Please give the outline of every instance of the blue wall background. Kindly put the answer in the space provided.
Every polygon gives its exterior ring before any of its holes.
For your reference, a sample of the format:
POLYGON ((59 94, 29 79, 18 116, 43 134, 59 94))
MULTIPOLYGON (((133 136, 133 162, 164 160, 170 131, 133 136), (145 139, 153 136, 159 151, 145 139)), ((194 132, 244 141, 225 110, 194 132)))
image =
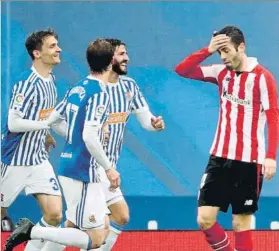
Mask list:
MULTIPOLYGON (((279 34, 277 28, 279 21, 279 2, 244 2, 240 3, 210 2, 59 2, 2 2, 2 83, 1 87, 2 127, 5 123, 11 88, 18 75, 32 64, 24 48, 25 37, 32 31, 48 27, 54 28, 60 36, 59 42, 63 50, 61 55, 63 62, 55 68, 60 99, 68 87, 87 74, 85 51, 89 42, 98 37, 117 37, 125 41, 128 46, 130 60, 129 75, 135 78, 155 114, 164 116, 167 128, 163 133, 150 133, 141 129, 136 120, 131 118, 125 137, 125 143, 118 167, 122 175, 122 188, 130 204, 132 218, 129 229, 145 229, 147 220, 158 220, 161 228, 175 229, 180 228, 196 228, 195 218, 196 212, 196 198, 201 176, 208 160, 208 151, 214 136, 218 113, 218 94, 215 86, 196 81, 192 81, 181 78, 173 72, 174 66, 188 54, 208 44, 212 31, 229 24, 237 25, 245 32, 248 54, 254 56, 279 79, 279 73, 277 55, 279 55, 279 34), (137 212, 144 207, 147 213, 137 212)), ((279 219, 279 202, 278 173, 273 180, 264 184, 261 209, 257 217, 260 228, 269 228, 270 222, 279 219)), ((14 219, 30 213, 35 220, 41 215, 33 199, 22 197, 9 210, 14 219), (27 209, 19 212, 18 208, 24 201, 30 203, 27 209)), ((51 162, 57 167, 60 152, 64 141, 57 137, 58 146, 51 154, 51 162)), ((230 215, 220 218, 226 227, 230 229, 230 215)), ((207 62, 219 62, 218 56, 212 56, 207 62)))

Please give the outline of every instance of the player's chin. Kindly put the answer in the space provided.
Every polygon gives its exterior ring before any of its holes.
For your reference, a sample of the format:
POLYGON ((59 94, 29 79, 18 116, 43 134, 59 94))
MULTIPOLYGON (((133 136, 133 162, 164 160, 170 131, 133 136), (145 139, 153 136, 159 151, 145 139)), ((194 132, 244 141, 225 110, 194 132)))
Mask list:
POLYGON ((232 70, 234 69, 233 65, 229 63, 230 64, 225 64, 227 69, 232 70))
POLYGON ((60 63, 61 61, 62 60, 58 57, 54 57, 53 64, 55 65, 60 63))
POLYGON ((119 75, 127 75, 128 71, 127 73, 127 70, 123 71, 125 70, 121 70, 119 73, 119 75))

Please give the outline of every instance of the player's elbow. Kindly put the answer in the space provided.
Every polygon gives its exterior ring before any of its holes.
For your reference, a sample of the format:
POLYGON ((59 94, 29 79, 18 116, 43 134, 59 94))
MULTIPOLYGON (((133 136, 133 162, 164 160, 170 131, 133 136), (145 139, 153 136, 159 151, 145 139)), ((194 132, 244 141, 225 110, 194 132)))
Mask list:
POLYGON ((181 76, 182 74, 181 68, 179 67, 180 65, 179 64, 175 66, 174 70, 177 74, 181 76))
POLYGON ((185 77, 185 69, 179 64, 177 65, 176 65, 174 70, 179 76, 184 77, 185 77))
POLYGON ((20 131, 14 120, 10 118, 8 118, 8 130, 13 133, 16 133, 20 132, 20 131))

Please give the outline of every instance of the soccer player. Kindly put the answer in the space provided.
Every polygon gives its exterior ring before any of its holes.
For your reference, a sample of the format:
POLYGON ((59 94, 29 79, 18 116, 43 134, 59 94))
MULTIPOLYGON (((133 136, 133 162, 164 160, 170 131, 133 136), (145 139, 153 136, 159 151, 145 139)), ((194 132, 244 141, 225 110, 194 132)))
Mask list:
MULTIPOLYGON (((46 120, 56 104, 57 96, 57 92, 52 71, 53 67, 60 63, 60 54, 61 50, 58 44, 58 37, 55 31, 49 29, 35 32, 28 37, 25 44, 28 52, 32 60, 32 67, 21 75, 18 82, 13 87, 8 116, 8 120, 1 147, 1 217, 4 218, 7 214, 7 209, 13 202, 21 191, 25 189, 26 195, 31 194, 36 198, 43 212, 43 216, 38 224, 46 227, 50 226, 55 227, 59 225, 62 217, 62 202, 60 188, 57 181, 56 176, 48 159, 49 157, 46 149, 51 143, 46 120), (46 136, 49 138, 46 143, 46 136)), ((39 241, 29 242, 26 248, 27 251, 41 250, 44 242, 39 241)))
MULTIPOLYGON (((117 39, 106 39, 111 43, 115 50, 113 61, 112 70, 106 90, 110 97, 110 101, 108 119, 106 123, 105 129, 109 136, 105 146, 107 155, 110 160, 116 167, 122 147, 125 128, 131 114, 134 114, 144 129, 151 131, 160 131, 164 129, 164 122, 161 116, 155 117, 150 111, 149 107, 140 91, 138 86, 134 80, 126 76, 129 59, 125 43, 117 39)), ((101 179, 104 193, 105 193, 107 205, 109 209, 110 219, 110 232, 105 243, 101 248, 102 251, 106 251, 111 250, 124 226, 129 220, 129 209, 120 188, 111 191, 109 182, 104 172, 103 168, 99 167, 98 169, 101 179)))
POLYGON ((226 251, 233 251, 226 233, 216 221, 218 211, 226 212, 229 206, 232 205, 233 222, 233 228, 235 232, 235 251, 252 251, 253 247, 250 227, 252 214, 258 210, 258 204, 263 178, 270 180, 276 173, 276 155, 278 144, 279 132, 278 104, 277 100, 278 96, 276 83, 274 78, 270 72, 258 63, 257 59, 246 55, 246 45, 243 33, 239 28, 232 26, 226 26, 218 32, 214 33, 209 46, 198 51, 187 57, 175 67, 175 71, 183 77, 198 80, 214 83, 218 86, 220 98, 220 109, 218 126, 213 144, 211 148, 209 161, 201 182, 198 201, 198 223, 205 235, 207 241, 211 246, 213 250, 226 251), (199 64, 216 51, 219 55, 224 64, 216 64, 205 66, 199 64), (267 119, 268 143, 267 151, 265 154, 265 143, 264 128, 267 119))
MULTIPOLYGON (((110 182, 111 189, 116 189, 120 184, 120 177, 113 164, 105 154, 102 143, 104 135, 102 128, 107 118, 107 113, 110 102, 110 98, 105 89, 111 67, 111 63, 114 52, 113 48, 110 43, 103 39, 97 39, 89 44, 87 51, 87 60, 91 71, 90 75, 73 86, 66 94, 64 99, 56 108, 48 122, 59 124, 59 120, 66 121, 66 143, 62 154, 58 173, 67 206, 66 216, 67 218, 67 228, 44 228, 39 226, 35 226, 28 219, 24 219, 19 222, 19 227, 14 231, 6 244, 5 251, 11 251, 14 247, 28 239, 42 239, 67 246, 74 246, 79 248, 88 250, 92 249, 97 250, 102 244, 106 236, 109 223, 108 217, 106 215, 106 203, 101 184, 96 169, 99 164, 103 167, 110 182)), ((62 135, 65 130, 63 124, 60 122, 60 131, 62 135)))

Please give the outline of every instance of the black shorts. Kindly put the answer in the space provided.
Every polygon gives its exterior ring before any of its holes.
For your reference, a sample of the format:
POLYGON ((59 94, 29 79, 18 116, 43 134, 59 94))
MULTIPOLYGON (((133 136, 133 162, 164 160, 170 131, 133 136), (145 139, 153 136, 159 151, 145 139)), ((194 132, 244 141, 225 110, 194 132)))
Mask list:
POLYGON ((227 212, 229 205, 232 205, 232 214, 252 214, 258 210, 258 201, 260 194, 263 180, 263 176, 261 170, 261 165, 254 163, 249 163, 241 161, 227 159, 214 156, 210 156, 209 161, 201 182, 198 201, 199 207, 204 206, 210 206, 219 207, 220 211, 227 212))

